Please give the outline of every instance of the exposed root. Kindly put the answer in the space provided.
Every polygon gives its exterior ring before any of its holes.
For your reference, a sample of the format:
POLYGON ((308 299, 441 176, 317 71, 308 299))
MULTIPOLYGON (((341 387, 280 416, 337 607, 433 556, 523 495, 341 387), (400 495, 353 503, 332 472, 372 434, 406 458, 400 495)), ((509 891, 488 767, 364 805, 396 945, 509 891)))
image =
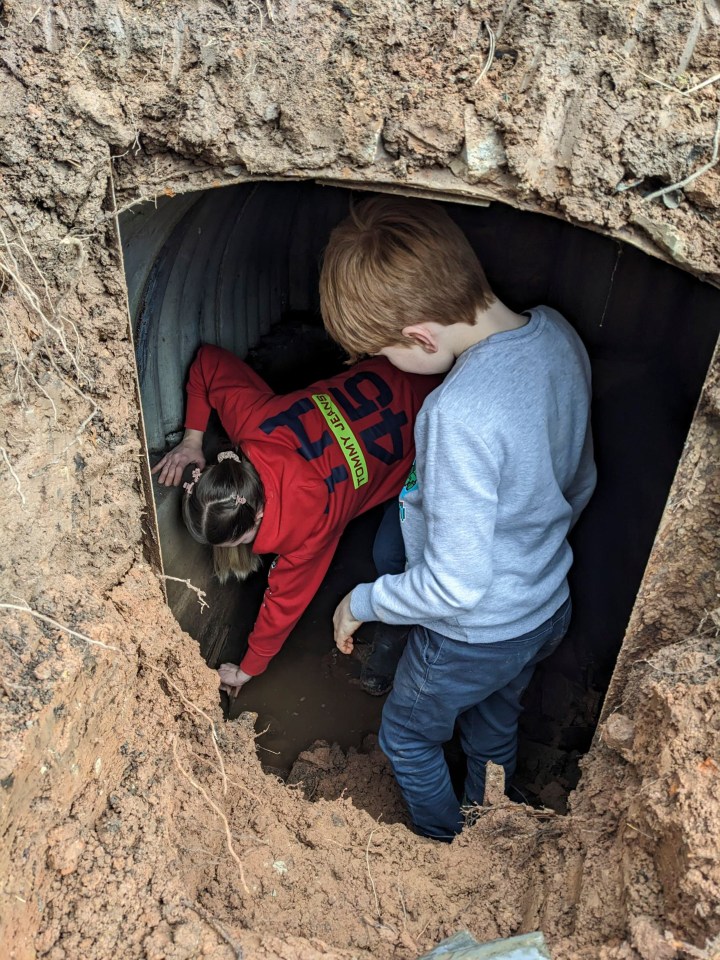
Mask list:
POLYGON ((649 201, 674 191, 684 188, 716 165, 720 157, 720 111, 718 111, 716 126, 713 142, 713 149, 711 159, 683 180, 658 190, 644 197, 644 201, 649 201))
POLYGON ((9 341, 15 358, 14 390, 22 405, 26 403, 23 380, 29 381, 50 403, 57 421, 57 408, 53 399, 40 383, 32 368, 34 358, 42 358, 49 366, 61 384, 90 406, 91 412, 83 421, 76 434, 55 462, 76 442, 98 410, 97 406, 76 382, 91 384, 91 379, 81 367, 77 356, 82 341, 76 325, 70 318, 62 316, 53 302, 49 283, 32 253, 19 227, 8 210, 3 207, 3 212, 12 229, 10 233, 0 222, 0 289, 5 296, 17 297, 36 325, 31 334, 34 343, 28 357, 24 356, 14 335, 13 325, 4 306, 0 306, 0 314, 4 319, 9 341), (28 265, 43 289, 39 295, 25 278, 21 260, 28 265), (69 374, 59 364, 61 357, 64 365, 70 368, 69 374))
POLYGON ((180 762, 177 751, 177 737, 174 737, 172 747, 174 760, 178 768, 183 775, 202 795, 211 807, 221 819, 224 825, 228 850, 231 855, 238 865, 241 883, 246 893, 251 896, 250 890, 247 885, 242 862, 234 849, 232 835, 227 818, 219 806, 215 803, 203 786, 196 782, 191 775, 185 770, 180 762))
POLYGON ((493 63, 495 55, 496 43, 495 34, 487 22, 483 20, 483 25, 487 31, 489 42, 488 52, 486 61, 480 73, 476 79, 473 85, 474 86, 480 83, 488 73, 493 63))
POLYGON ((713 655, 716 651, 716 642, 720 634, 720 607, 705 613, 701 620, 695 633, 686 643, 673 647, 671 651, 681 657, 687 653, 693 652, 700 655, 700 661, 690 669, 684 670, 679 670, 672 666, 668 667, 659 667, 652 659, 642 658, 634 662, 649 667, 653 675, 674 679, 697 677, 703 672, 712 675, 720 662, 720 658, 713 655), (712 649, 707 649, 710 644, 712 649))
MULTIPOLYGON (((223 758, 219 747, 216 727, 211 717, 195 704, 188 700, 179 688, 162 668, 143 660, 143 665, 161 674, 170 687, 176 692, 184 704, 203 718, 209 723, 211 730, 211 738, 218 762, 223 785, 223 793, 227 795, 228 782, 223 758)), ((5 602, 0 602, 0 609, 6 609, 27 613, 33 617, 73 636, 91 645, 101 647, 129 658, 129 654, 117 647, 93 639, 60 623, 52 618, 38 612, 26 605, 13 604, 5 602)))
POLYGON ((200 603, 201 615, 204 611, 204 609, 209 608, 209 604, 205 601, 206 592, 193 585, 189 579, 182 579, 174 576, 166 575, 162 575, 163 580, 169 580, 184 584, 191 590, 197 594, 199 605, 200 603))
POLYGON ((204 920, 223 941, 232 949, 237 960, 243 960, 244 954, 242 947, 234 942, 230 936, 217 919, 212 916, 205 908, 198 904, 182 899, 180 904, 193 911, 204 920))
POLYGON ((227 795, 227 788, 228 784, 224 762, 218 743, 217 731, 214 722, 211 717, 191 701, 187 699, 179 688, 170 678, 164 670, 146 661, 143 661, 144 665, 153 670, 161 674, 165 680, 176 692, 184 704, 207 720, 211 728, 211 738, 213 745, 219 764, 219 771, 221 775, 223 783, 223 793, 227 795))
POLYGON ((32 254, 13 217, 5 210, 5 214, 15 230, 15 239, 10 239, 2 224, 0 224, 0 240, 3 250, 0 260, 0 269, 5 276, 11 280, 18 294, 33 315, 39 318, 42 324, 44 334, 52 333, 61 347, 62 352, 73 368, 78 379, 90 382, 88 376, 81 370, 74 352, 79 346, 80 340, 78 331, 74 323, 67 318, 57 317, 52 301, 48 282, 32 254), (44 288, 44 298, 40 298, 36 292, 23 279, 21 267, 14 253, 14 247, 19 249, 33 268, 44 288), (75 336, 75 344, 71 349, 64 327, 67 323, 75 336))
POLYGON ((706 941, 706 945, 702 949, 684 941, 677 939, 668 932, 664 937, 674 950, 679 951, 694 960, 717 960, 720 956, 720 935, 706 941))
POLYGON ((370 832, 368 839, 365 853, 366 865, 375 901, 376 914, 379 919, 381 915, 379 900, 374 880, 370 868, 369 851, 370 845, 375 829, 370 832))
POLYGON ((100 647, 121 654, 126 655, 124 651, 114 646, 93 639, 68 627, 49 617, 38 612, 26 605, 13 604, 4 602, 0 602, 0 609, 13 610, 29 614, 34 618, 69 634, 91 645, 100 647))
POLYGON ((258 12, 260 20, 260 24, 261 30, 264 26, 264 19, 262 10, 259 4, 256 0, 247 0, 258 12))
MULTIPOLYGON (((229 852, 238 865, 243 888, 250 897, 250 891, 246 882, 242 862, 234 850, 231 833, 227 817, 202 786, 196 782, 180 763, 177 752, 177 736, 173 740, 173 756, 176 764, 187 780, 204 796, 208 803, 221 819, 224 825, 229 852)), ((100 647, 128 657, 127 653, 119 648, 93 639, 60 623, 52 618, 40 613, 25 605, 0 602, 0 608, 26 613, 39 620, 91 645, 100 647)), ((218 757, 223 784, 223 793, 227 793, 227 779, 223 759, 217 741, 217 732, 213 721, 204 711, 188 700, 163 669, 145 662, 145 665, 161 674, 169 685, 175 690, 185 704, 208 721, 211 727, 213 746, 218 757)))
POLYGON ((0 451, 11 475, 16 483, 17 491, 21 499, 23 507, 25 506, 26 502, 19 479, 9 459, 5 448, 0 446, 0 451))
POLYGON ((14 337, 10 319, 2 305, 0 305, 0 314, 5 322, 9 342, 15 355, 15 364, 14 387, 16 396, 22 407, 26 406, 26 402, 23 384, 23 374, 49 402, 53 411, 54 418, 57 422, 57 408, 53 399, 39 382, 22 355, 14 337))
POLYGON ((638 69, 631 61, 629 57, 619 52, 615 52, 615 55, 621 59, 641 76, 655 84, 682 96, 690 96, 715 83, 720 81, 720 73, 713 75, 689 88, 685 89, 669 83, 651 74, 638 69))

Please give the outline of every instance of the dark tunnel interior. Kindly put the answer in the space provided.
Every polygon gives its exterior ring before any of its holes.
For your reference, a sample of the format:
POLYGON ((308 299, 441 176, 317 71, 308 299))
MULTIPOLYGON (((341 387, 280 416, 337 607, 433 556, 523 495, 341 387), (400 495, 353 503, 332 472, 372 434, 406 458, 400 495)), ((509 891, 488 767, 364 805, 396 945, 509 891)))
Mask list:
MULTIPOLYGON (((574 614, 569 634, 555 655, 539 667, 526 696, 526 711, 521 722, 518 785, 525 795, 561 809, 578 776, 577 762, 589 745, 720 328, 720 291, 625 244, 556 219, 497 204, 485 205, 447 204, 447 209, 469 237, 497 294, 515 311, 545 303, 559 309, 577 329, 590 355, 593 375, 593 425, 598 471, 597 491, 571 536, 575 559, 571 574, 574 614)), ((121 231, 147 441, 153 462, 182 436, 186 372, 200 343, 216 343, 241 355, 280 393, 299 388, 338 370, 344 360, 322 331, 317 290, 320 259, 332 227, 343 218, 353 195, 347 190, 308 183, 261 182, 166 198, 130 209, 121 216, 121 231)), ((335 654, 330 619, 337 600, 356 583, 375 577, 370 550, 378 515, 369 514, 350 525, 323 586, 266 674, 252 681, 229 707, 231 718, 246 710, 257 712, 261 760, 271 771, 286 774, 298 753, 318 738, 357 748, 367 733, 377 730, 382 703, 358 688, 359 663, 335 654)), ((221 586, 213 579, 210 552, 190 539, 180 520, 179 491, 154 486, 165 572, 206 590, 209 609, 201 611, 195 595, 180 583, 168 582, 169 602, 181 626, 196 639, 209 666, 239 661, 264 588, 264 572, 244 583, 221 586)), ((210 452, 222 432, 217 426, 206 437, 210 452)))

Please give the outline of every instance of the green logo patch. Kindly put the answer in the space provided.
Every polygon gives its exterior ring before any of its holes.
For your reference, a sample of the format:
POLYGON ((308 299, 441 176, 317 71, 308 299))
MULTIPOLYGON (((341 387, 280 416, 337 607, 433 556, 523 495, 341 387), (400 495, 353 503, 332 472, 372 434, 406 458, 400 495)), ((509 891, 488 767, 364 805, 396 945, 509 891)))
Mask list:
POLYGON ((330 397, 324 394, 311 395, 313 400, 322 414, 340 447, 348 465, 355 490, 368 482, 369 478, 367 466, 363 452, 354 434, 343 416, 337 409, 330 397))

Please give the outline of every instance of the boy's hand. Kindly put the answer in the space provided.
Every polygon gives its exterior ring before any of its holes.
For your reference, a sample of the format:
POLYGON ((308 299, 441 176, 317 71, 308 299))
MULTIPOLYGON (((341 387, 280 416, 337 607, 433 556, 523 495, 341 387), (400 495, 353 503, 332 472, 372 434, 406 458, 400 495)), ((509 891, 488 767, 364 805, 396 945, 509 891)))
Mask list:
POLYGON ((187 431, 181 443, 171 450, 159 461, 151 471, 153 475, 159 472, 158 482, 163 485, 170 486, 178 486, 181 482, 184 470, 191 463, 196 463, 201 471, 204 467, 206 462, 202 450, 202 431, 187 431))
POLYGON ((232 697, 237 697, 241 689, 253 677, 241 670, 239 666, 229 663, 225 663, 220 666, 218 670, 220 681, 220 690, 225 691, 232 697))
POLYGON ((334 633, 334 637, 336 645, 340 651, 345 654, 350 654, 354 648, 353 635, 362 624, 362 622, 355 619, 352 614, 350 606, 351 592, 345 596, 336 609, 333 617, 334 633))

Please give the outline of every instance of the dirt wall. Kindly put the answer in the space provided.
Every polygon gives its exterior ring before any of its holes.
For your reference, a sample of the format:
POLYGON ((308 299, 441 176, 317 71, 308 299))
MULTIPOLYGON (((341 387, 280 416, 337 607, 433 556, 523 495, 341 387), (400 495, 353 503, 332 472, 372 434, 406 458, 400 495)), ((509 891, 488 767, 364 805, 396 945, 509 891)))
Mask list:
POLYGON ((438 846, 374 819, 347 799, 314 803, 260 772, 250 720, 222 725, 214 679, 164 605, 162 589, 142 547, 147 515, 133 359, 114 212, 138 198, 252 177, 306 177, 483 200, 497 198, 609 232, 718 283, 718 167, 662 201, 644 195, 685 178, 713 157, 718 84, 692 89, 717 72, 718 5, 602 2, 392 3, 162 2, 9 2, 1 4, 0 250, 2 365, 0 598, 3 630, 0 771, 2 935, 9 957, 235 957, 413 957, 461 925, 483 940, 541 926, 556 956, 630 960, 713 955, 705 943, 719 932, 720 881, 714 848, 720 802, 718 684, 711 645, 716 634, 720 428, 717 369, 705 390, 609 696, 605 718, 566 819, 504 805, 489 808, 452 847, 438 846), (11 608, 28 605, 45 620, 11 608))

